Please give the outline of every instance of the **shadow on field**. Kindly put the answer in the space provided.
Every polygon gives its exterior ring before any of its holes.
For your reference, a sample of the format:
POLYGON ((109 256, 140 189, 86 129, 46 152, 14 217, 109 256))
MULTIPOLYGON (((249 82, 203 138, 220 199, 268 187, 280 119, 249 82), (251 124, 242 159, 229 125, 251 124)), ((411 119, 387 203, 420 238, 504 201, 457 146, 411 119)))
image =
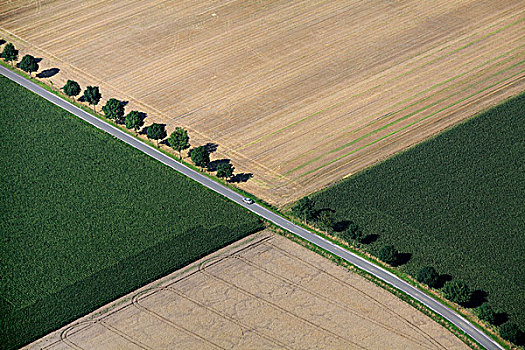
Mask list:
POLYGON ((495 326, 499 326, 508 321, 509 320, 509 316, 507 313, 503 312, 497 312, 495 316, 495 320, 494 324, 495 326))
POLYGON ((40 63, 42 60, 42 58, 35 58, 36 63, 40 63))
POLYGON ((219 145, 215 143, 210 143, 210 142, 204 145, 204 148, 205 146, 207 152, 210 154, 217 151, 219 145))
POLYGON ((452 280, 452 276, 448 274, 441 274, 439 277, 435 288, 437 289, 441 289, 444 285, 447 282, 452 280))
POLYGON ((379 236, 378 234, 369 234, 362 239, 361 243, 366 244, 370 244, 378 240, 379 236))
POLYGON ((469 302, 464 305, 465 307, 470 308, 474 308, 478 307, 482 304, 487 301, 487 296, 488 296, 487 292, 480 290, 474 290, 471 295, 469 302))
POLYGON ((36 75, 36 77, 41 78, 48 78, 52 77, 57 74, 60 70, 59 68, 52 68, 44 70, 36 75))
POLYGON ((342 232, 348 228, 351 223, 351 221, 347 220, 341 220, 343 221, 336 222, 333 226, 333 230, 336 232, 342 232))
POLYGON ((3 39, 0 39, 0 45, 2 45, 6 43, 7 42, 3 39))
POLYGON ((237 174, 231 178, 230 182, 235 183, 241 183, 246 182, 253 177, 253 174, 251 173, 241 173, 237 174))
POLYGON ((400 266, 405 264, 409 262, 412 256, 412 254, 410 253, 398 253, 396 261, 394 266, 400 266))

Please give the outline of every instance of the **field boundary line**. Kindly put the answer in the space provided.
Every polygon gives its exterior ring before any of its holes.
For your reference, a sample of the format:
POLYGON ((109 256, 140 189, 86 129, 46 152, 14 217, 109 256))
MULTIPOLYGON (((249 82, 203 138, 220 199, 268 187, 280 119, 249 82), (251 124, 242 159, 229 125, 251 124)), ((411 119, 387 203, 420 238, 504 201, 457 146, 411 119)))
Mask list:
MULTIPOLYGON (((138 106, 142 106, 147 110, 151 110, 156 114, 167 119, 171 119, 168 114, 144 102, 129 94, 122 91, 111 84, 107 83, 75 66, 66 62, 45 50, 37 46, 32 44, 4 28, 0 28, 0 32, 4 32, 20 41, 26 43, 29 47, 33 47, 65 65, 68 66, 84 75, 86 75, 102 87, 105 86, 128 99, 138 106)), ((223 143, 219 145, 227 151, 220 151, 226 155, 231 154, 248 162, 272 174, 280 179, 288 179, 284 174, 280 173, 245 155, 223 143)), ((213 143, 214 139, 184 123, 184 127, 188 129, 192 133, 196 134, 203 140, 209 140, 213 143)))
MULTIPOLYGON (((515 79, 508 81, 507 80, 515 77, 515 76, 525 72, 525 69, 504 80, 499 82, 498 82, 488 88, 491 88, 503 82, 504 84, 500 87, 482 96, 486 97, 498 92, 505 88, 514 84, 520 81, 525 78, 525 76, 521 76, 515 79)), ((387 135, 382 139, 372 143, 364 146, 366 147, 383 140, 404 130, 432 116, 430 115, 418 120, 417 120, 402 128, 394 131, 387 135)), ((469 98, 474 96, 471 96, 459 101, 458 101, 452 105, 447 106, 446 108, 452 107, 458 104, 463 102, 469 98)), ((471 101, 458 108, 461 110, 476 102, 477 101, 471 101)), ((434 115, 441 112, 441 110, 432 114, 434 115)), ((333 169, 336 169, 343 165, 339 165, 338 167, 333 169)), ((345 157, 351 154, 349 154, 348 155, 344 155, 345 157)), ((448 116, 446 114, 444 117, 448 116)), ((360 149, 355 152, 360 150, 360 149)))
MULTIPOLYGON (((525 19, 520 19, 486 35, 449 52, 446 53, 436 58, 429 62, 426 62, 406 72, 401 73, 383 83, 378 84, 366 90, 354 94, 349 98, 354 98, 366 93, 370 92, 411 73, 416 71, 426 66, 471 46, 478 42, 490 37, 498 33, 503 30, 511 27, 522 21, 524 21, 525 19)), ((267 138, 279 133, 304 121, 310 118, 333 109, 345 103, 345 101, 340 101, 340 102, 308 115, 300 119, 269 134, 263 136, 240 147, 239 149, 241 150, 256 143, 260 142, 267 138)), ((390 68, 369 78, 362 82, 363 85, 367 81, 377 79, 381 77, 381 74, 385 75, 390 68)), ((412 59, 422 60, 432 55, 430 54, 423 55, 422 54, 412 59)), ((499 24, 500 19, 497 24, 493 24, 482 29, 487 29, 499 24)), ((476 33, 470 33, 464 37, 470 37, 475 36, 476 33)), ((453 45, 450 44, 436 52, 438 52, 453 45)), ((460 38, 454 41, 459 42, 460 38)), ((437 50, 436 47, 433 51, 437 50)))
MULTIPOLYGON (((417 120, 402 128, 394 131, 388 134, 352 151, 336 158, 314 169, 300 175, 295 178, 290 182, 294 182, 300 178, 301 178, 319 170, 363 149, 381 141, 410 127, 443 111, 460 103, 464 102, 464 101, 490 89, 493 87, 513 78, 517 75, 522 74, 525 70, 522 70, 517 73, 513 75, 488 86, 484 89, 480 90, 473 94, 461 99, 426 116, 417 120)), ((400 120, 398 119, 395 124, 408 118, 410 115, 404 117, 400 120)), ((385 129, 394 124, 390 124, 377 131, 378 132, 385 129)), ((505 70, 497 73, 500 74, 509 69, 515 68, 515 65, 505 70)), ((518 65, 520 65, 525 61, 521 61, 518 65)), ((295 171, 300 169, 292 169, 295 171)), ((517 79, 518 82, 521 79, 517 79)), ((361 140, 355 141, 357 142, 361 140)))
MULTIPOLYGON (((469 89, 494 77, 518 66, 524 63, 525 59, 511 66, 491 74, 486 78, 471 84, 467 88, 447 96, 422 107, 415 111, 401 117, 365 134, 354 140, 329 151, 327 153, 311 159, 308 161, 286 172, 287 175, 326 157, 330 154, 340 151, 387 128, 411 117, 427 109, 435 106, 463 92, 464 90, 469 89)), ((429 96, 420 99, 403 108, 388 114, 389 117, 397 114, 420 103, 437 96, 453 88, 467 84, 472 81, 489 73, 488 68, 487 70, 477 72, 473 77, 469 77, 465 80, 457 82, 436 92, 429 96)), ((515 58, 523 55, 525 53, 521 52, 513 56, 497 63, 489 68, 493 68, 506 63, 515 58)), ((347 133, 348 134, 353 134, 379 121, 379 119, 376 119, 366 125, 347 133)), ((460 78, 466 75, 469 72, 465 72, 453 78, 460 78)), ((448 80, 435 85, 441 86, 452 80, 448 80)))

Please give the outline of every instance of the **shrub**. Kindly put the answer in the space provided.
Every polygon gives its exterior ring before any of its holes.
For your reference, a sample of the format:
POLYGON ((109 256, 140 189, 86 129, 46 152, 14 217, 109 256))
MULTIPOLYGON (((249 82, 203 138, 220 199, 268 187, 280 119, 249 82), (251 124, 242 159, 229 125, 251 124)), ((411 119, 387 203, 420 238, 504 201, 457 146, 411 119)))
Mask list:
POLYGON ((486 302, 479 307, 478 312, 478 317, 482 320, 487 322, 491 324, 495 324, 496 320, 496 314, 490 305, 486 302))
POLYGON ((463 281, 457 280, 453 280, 451 281, 447 281, 444 286, 443 291, 445 297, 449 300, 458 304, 462 304, 463 305, 469 302, 471 297, 471 292, 468 286, 463 281))
POLYGON ((502 338, 517 345, 520 345, 522 334, 521 330, 519 328, 515 323, 511 322, 507 322, 500 326, 500 334, 502 338))
POLYGON ((332 213, 328 211, 322 211, 318 216, 316 219, 316 222, 319 227, 327 231, 332 231, 333 229, 334 222, 332 213))
POLYGON ((312 200, 308 197, 303 197, 291 208, 292 214, 298 217, 302 220, 304 221, 308 221, 313 220, 315 211, 314 210, 314 205, 312 200))
POLYGON ((380 250, 378 255, 379 259, 388 264, 393 266, 397 263, 398 257, 399 252, 391 245, 384 245, 380 250))
POLYGON ((439 280, 439 275, 433 267, 427 266, 419 270, 418 274, 417 275, 417 279, 418 281, 427 285, 432 288, 436 288, 438 284, 439 280))
POLYGON ((350 222, 347 228, 342 232, 338 234, 342 239, 348 242, 351 241, 355 241, 360 242, 364 239, 363 234, 361 230, 357 224, 353 222, 350 222))

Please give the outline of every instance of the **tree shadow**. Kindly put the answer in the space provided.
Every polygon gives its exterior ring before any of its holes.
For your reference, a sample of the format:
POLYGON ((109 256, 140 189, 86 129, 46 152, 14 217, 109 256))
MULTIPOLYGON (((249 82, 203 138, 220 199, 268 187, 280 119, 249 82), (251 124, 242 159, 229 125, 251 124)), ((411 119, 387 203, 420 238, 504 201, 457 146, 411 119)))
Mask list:
POLYGON ((486 292, 482 290, 475 290, 471 293, 471 297, 470 299, 464 306, 468 308, 474 308, 478 307, 482 304, 487 301, 487 296, 488 296, 487 292, 486 292))
POLYGON ((76 100, 79 102, 86 102, 86 101, 83 95, 82 95, 76 100))
POLYGON ((48 78, 52 77, 57 74, 60 70, 59 68, 52 68, 44 70, 36 75, 36 77, 41 78, 48 78))
POLYGON ((6 43, 7 42, 3 39, 0 39, 0 45, 2 45, 6 43))
POLYGON ((377 234, 370 234, 366 236, 361 240, 362 245, 363 244, 370 244, 376 241, 379 237, 379 235, 377 234))
POLYGON ((42 58, 35 58, 35 62, 38 63, 40 63, 42 60, 42 58))
POLYGON ((405 264, 409 262, 412 256, 412 254, 410 253, 398 253, 394 267, 395 266, 400 266, 405 264))
POLYGON ((230 182, 235 183, 241 183, 246 182, 253 177, 253 174, 251 173, 238 173, 240 174, 236 174, 231 178, 230 182))
POLYGON ((518 333, 516 345, 520 346, 525 345, 525 332, 521 330, 518 333))
MULTIPOLYGON (((149 125, 144 127, 139 131, 140 136, 141 135, 147 135, 147 132, 148 128, 152 125, 149 125)), ((163 127, 166 128, 166 124, 161 123, 156 123, 159 124, 163 127)), ((163 141, 159 141, 159 144, 165 144, 163 143, 166 139, 163 139, 163 141)))
POLYGON ((344 220, 334 223, 333 228, 334 231, 337 232, 342 232, 347 229, 352 222, 348 220, 344 220))
POLYGON ((438 289, 442 288, 446 282, 450 281, 452 280, 452 276, 448 274, 441 274, 439 277, 435 288, 438 289))
POLYGON ((230 163, 230 159, 218 159, 220 160, 215 160, 210 162, 208 165, 208 170, 211 171, 216 171, 219 164, 228 164, 230 163))
POLYGON ((218 149, 218 144, 208 142, 210 143, 205 144, 204 146, 209 154, 213 153, 214 152, 218 149))
POLYGON ((495 314, 495 319, 494 324, 495 326, 499 326, 508 321, 509 320, 509 316, 507 313, 503 312, 499 312, 495 314))
POLYGON ((122 106, 124 107, 128 105, 129 103, 129 101, 119 101, 122 106))

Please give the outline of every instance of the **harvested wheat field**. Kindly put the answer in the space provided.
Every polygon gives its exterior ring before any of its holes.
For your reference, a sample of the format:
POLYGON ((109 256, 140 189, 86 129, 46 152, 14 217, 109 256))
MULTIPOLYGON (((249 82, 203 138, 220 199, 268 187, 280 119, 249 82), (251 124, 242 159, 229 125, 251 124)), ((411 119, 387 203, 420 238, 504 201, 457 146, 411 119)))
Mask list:
POLYGON ((83 85, 99 85, 105 98, 114 97, 129 101, 128 110, 135 107, 148 113, 147 125, 153 121, 166 123, 169 131, 180 125, 189 128, 193 146, 210 142, 220 145, 213 158, 230 158, 239 172, 254 173, 253 178, 240 186, 272 203, 280 206, 356 172, 423 140, 524 89, 525 4, 522 0, 402 1, 313 0, 309 1, 236 1, 88 0, 80 2, 73 0, 13 0, 0 3, 0 35, 27 52, 43 57, 43 68, 57 67, 61 71, 51 79, 55 86, 61 86, 67 78, 77 80, 83 85))
POLYGON ((32 349, 58 350, 63 349, 216 349, 322 349, 464 349, 469 348, 452 334, 426 316, 393 295, 356 274, 283 237, 265 231, 238 242, 113 303, 26 347, 32 349))

